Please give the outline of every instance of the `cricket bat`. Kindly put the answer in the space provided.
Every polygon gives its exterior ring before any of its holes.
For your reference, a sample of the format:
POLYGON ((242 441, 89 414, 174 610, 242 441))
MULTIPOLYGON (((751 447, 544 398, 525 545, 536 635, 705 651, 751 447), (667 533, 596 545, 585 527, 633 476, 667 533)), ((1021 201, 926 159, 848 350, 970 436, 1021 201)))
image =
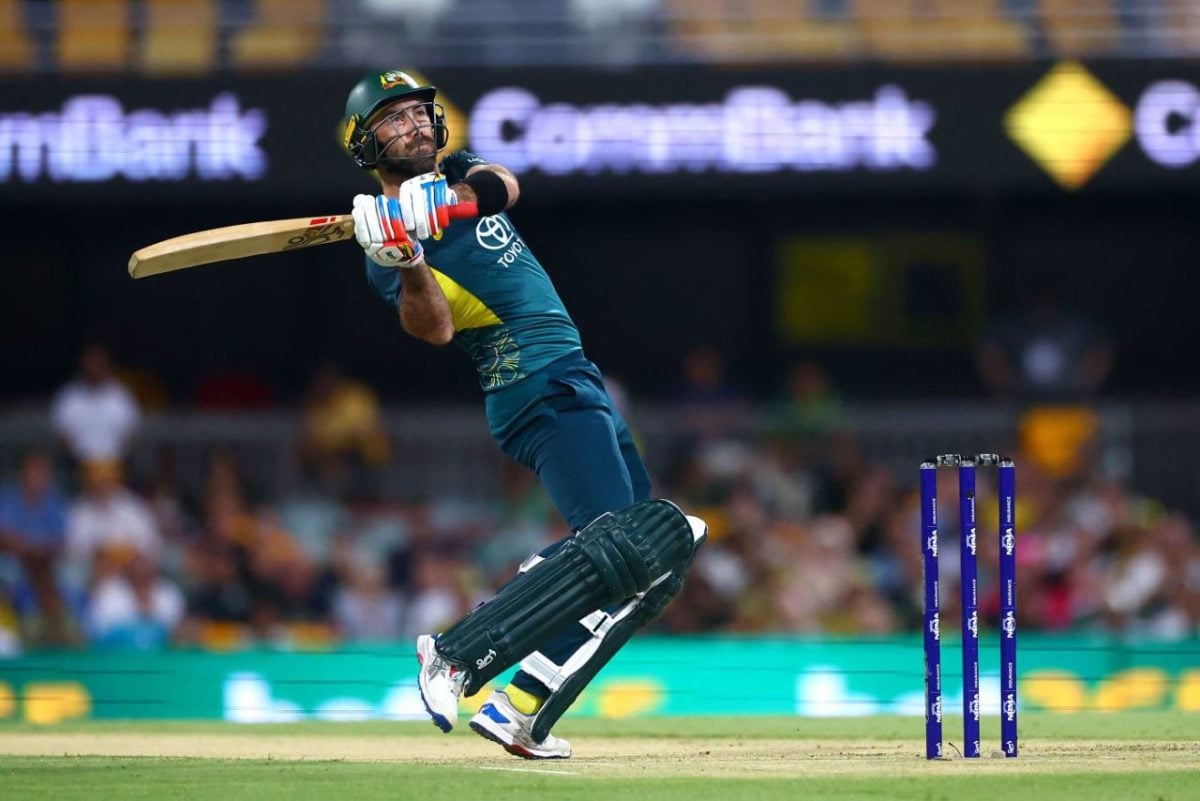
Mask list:
MULTIPOLYGON (((183 235, 159 242, 135 251, 128 262, 128 273, 135 279, 212 263, 270 253, 283 252, 354 239, 354 225, 352 215, 346 214, 330 216, 269 221, 228 226, 183 235)), ((451 220, 478 216, 476 203, 460 203, 446 208, 451 220)))

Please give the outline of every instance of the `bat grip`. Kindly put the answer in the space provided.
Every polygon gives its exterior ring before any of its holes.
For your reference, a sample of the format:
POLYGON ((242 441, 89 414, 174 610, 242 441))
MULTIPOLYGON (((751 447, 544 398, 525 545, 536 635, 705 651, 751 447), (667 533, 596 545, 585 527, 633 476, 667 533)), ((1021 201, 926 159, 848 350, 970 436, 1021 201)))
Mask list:
POLYGON ((478 216, 478 207, 476 203, 472 202, 458 202, 460 203, 446 207, 450 219, 463 219, 474 218, 478 216))

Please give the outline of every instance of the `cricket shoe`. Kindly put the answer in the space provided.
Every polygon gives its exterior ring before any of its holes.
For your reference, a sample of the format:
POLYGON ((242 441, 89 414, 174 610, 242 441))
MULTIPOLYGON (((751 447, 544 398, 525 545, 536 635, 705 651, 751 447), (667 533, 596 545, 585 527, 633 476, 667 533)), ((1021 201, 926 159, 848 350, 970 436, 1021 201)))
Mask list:
POLYGON ((435 636, 422 635, 417 638, 417 658, 420 664, 418 679, 420 692, 423 702, 433 721, 444 732, 450 732, 457 721, 459 699, 467 678, 467 672, 437 652, 435 636))
POLYGON ((494 691, 470 722, 469 727, 483 737, 499 744, 511 754, 527 759, 550 759, 569 758, 573 752, 568 741, 550 734, 540 743, 533 740, 531 734, 534 716, 521 713, 513 705, 504 691, 494 691))

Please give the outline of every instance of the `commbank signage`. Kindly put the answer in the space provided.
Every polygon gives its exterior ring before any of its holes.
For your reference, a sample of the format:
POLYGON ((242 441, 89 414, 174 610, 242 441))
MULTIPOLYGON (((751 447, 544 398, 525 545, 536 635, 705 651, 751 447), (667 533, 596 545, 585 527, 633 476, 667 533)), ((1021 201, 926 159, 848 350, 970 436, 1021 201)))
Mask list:
POLYGON ((543 102, 532 89, 514 85, 489 91, 473 106, 469 140, 479 156, 505 164, 517 172, 535 170, 554 175, 637 172, 651 174, 690 172, 772 173, 781 171, 880 172, 932 169, 938 157, 929 137, 937 116, 931 103, 909 98, 901 85, 884 84, 866 98, 835 100, 793 98, 779 85, 735 85, 711 102, 625 103, 585 103, 543 102))
POLYGON ((66 97, 58 109, 34 113, 27 110, 0 110, 0 182, 31 183, 46 180, 55 183, 104 182, 118 177, 131 181, 215 181, 239 178, 252 181, 263 177, 267 159, 261 143, 267 124, 267 113, 260 108, 242 109, 235 94, 223 91, 199 108, 185 109, 138 108, 126 109, 118 96, 107 94, 73 94, 66 97))
MULTIPOLYGON (((1151 165, 1180 170, 1200 162, 1200 88, 1189 80, 1169 79, 1155 80, 1128 97, 1132 108, 1081 63, 1069 61, 1056 65, 1010 109, 1006 117, 1007 134, 1064 189, 1075 190, 1090 182, 1132 139, 1151 165)), ((1154 169, 1147 169, 1147 181, 1153 181, 1154 169)))
MULTIPOLYGON (((1065 64, 911 70, 869 68, 811 71, 713 71, 671 68, 616 74, 588 71, 446 71, 432 76, 455 128, 455 140, 514 170, 536 192, 554 195, 645 192, 668 197, 690 196, 719 178, 726 194, 776 192, 799 195, 1026 191, 1073 192, 1107 188, 1151 189, 1192 186, 1200 160, 1200 66, 1183 63, 1065 64)), ((318 73, 221 79, 106 80, 87 78, 9 81, 0 103, 0 201, 35 201, 69 185, 91 197, 155 198, 188 186, 193 201, 222 199, 231 188, 246 196, 334 197, 368 189, 371 183, 341 151, 337 133, 346 93, 359 75, 318 73)))

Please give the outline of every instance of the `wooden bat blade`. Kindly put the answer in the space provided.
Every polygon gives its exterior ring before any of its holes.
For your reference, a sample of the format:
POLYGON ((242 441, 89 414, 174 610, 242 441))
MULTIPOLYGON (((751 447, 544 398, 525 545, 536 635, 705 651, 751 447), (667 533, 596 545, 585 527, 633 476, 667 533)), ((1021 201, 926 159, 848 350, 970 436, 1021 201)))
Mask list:
POLYGON ((135 279, 215 262, 327 244, 354 238, 354 227, 351 215, 334 215, 322 217, 300 218, 243 224, 207 230, 179 236, 141 248, 132 254, 128 264, 129 274, 135 279))
MULTIPOLYGON (((135 279, 210 263, 327 244, 354 238, 353 216, 347 215, 288 219, 236 225, 197 232, 162 241, 135 251, 128 262, 128 273, 135 279)), ((477 203, 461 202, 445 208, 445 221, 475 218, 478 214, 477 203)))

